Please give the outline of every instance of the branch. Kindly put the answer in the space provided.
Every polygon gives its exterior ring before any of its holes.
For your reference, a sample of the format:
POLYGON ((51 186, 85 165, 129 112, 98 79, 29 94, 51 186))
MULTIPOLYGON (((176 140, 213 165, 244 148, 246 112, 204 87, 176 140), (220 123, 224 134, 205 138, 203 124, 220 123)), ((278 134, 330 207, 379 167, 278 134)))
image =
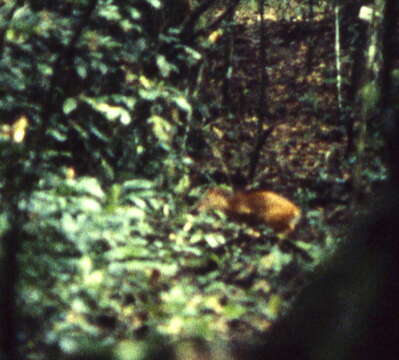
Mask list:
POLYGON ((268 77, 266 71, 266 55, 265 51, 266 47, 265 24, 264 14, 265 4, 265 0, 259 0, 259 13, 260 17, 259 30, 259 35, 260 41, 258 58, 259 56, 260 73, 259 75, 260 79, 258 91, 258 107, 257 111, 258 115, 257 131, 258 135, 256 143, 251 155, 250 160, 248 176, 248 180, 252 181, 256 173, 256 169, 260 158, 261 151, 267 139, 274 129, 275 125, 270 126, 269 128, 263 131, 262 130, 267 118, 271 118, 268 109, 268 104, 266 92, 266 87, 268 84, 268 77))
MULTIPOLYGON (((241 0, 233 0, 232 4, 216 19, 211 23, 208 27, 201 29, 194 33, 192 33, 193 26, 195 23, 190 22, 191 16, 189 21, 184 28, 182 34, 182 38, 186 40, 187 42, 191 42, 195 39, 201 36, 205 36, 213 31, 218 28, 223 20, 224 20, 234 12, 236 8, 239 4, 241 0), (190 27, 186 26, 190 23, 190 27)), ((203 13, 202 11, 197 18, 203 13)), ((206 3, 211 2, 208 0, 206 3)))
POLYGON ((49 99, 47 103, 50 107, 46 106, 44 111, 47 111, 48 108, 51 108, 53 100, 53 96, 58 76, 62 66, 64 60, 72 55, 75 49, 75 47, 82 33, 84 28, 87 24, 91 16, 97 5, 98 0, 92 0, 89 4, 87 8, 82 17, 82 18, 68 44, 64 49, 64 51, 61 51, 56 60, 53 67, 53 71, 47 98, 49 99))
POLYGON ((203 1, 191 14, 187 20, 184 23, 182 31, 182 36, 183 38, 187 36, 188 34, 192 34, 192 31, 201 16, 214 4, 214 0, 206 0, 208 1, 203 1))
POLYGON ((267 129, 262 132, 257 138, 257 142, 250 156, 250 160, 248 176, 248 181, 251 183, 256 173, 256 169, 258 165, 260 157, 261 151, 267 139, 273 131, 276 125, 272 125, 267 129))

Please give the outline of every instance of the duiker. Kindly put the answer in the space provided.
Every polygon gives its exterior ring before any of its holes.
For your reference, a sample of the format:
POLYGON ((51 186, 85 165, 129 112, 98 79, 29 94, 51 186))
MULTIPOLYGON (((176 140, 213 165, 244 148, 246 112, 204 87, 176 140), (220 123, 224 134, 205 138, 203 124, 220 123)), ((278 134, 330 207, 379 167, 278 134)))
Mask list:
POLYGON ((246 223, 250 225, 265 224, 271 228, 275 232, 279 234, 285 235, 292 232, 299 221, 301 214, 300 209, 293 203, 282 196, 270 191, 260 190, 240 191, 233 193, 217 188, 212 188, 205 193, 198 206, 198 211, 205 211, 211 209, 215 209, 220 210, 233 220, 246 223))

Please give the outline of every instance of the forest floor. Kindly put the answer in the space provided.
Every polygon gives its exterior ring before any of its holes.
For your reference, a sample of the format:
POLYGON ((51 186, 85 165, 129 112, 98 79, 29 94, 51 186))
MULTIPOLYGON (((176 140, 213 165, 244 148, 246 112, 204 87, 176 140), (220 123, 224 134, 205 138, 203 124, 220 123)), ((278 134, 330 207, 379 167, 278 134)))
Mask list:
MULTIPOLYGON (((346 232, 344 224, 350 224, 353 215, 350 209, 351 181, 351 169, 350 158, 347 154, 348 138, 338 113, 334 47, 335 35, 333 19, 323 18, 312 23, 306 22, 266 21, 266 64, 267 82, 265 90, 266 98, 261 105, 266 113, 266 120, 259 125, 259 90, 261 74, 259 55, 259 26, 254 12, 241 17, 235 31, 234 70, 230 86, 235 104, 233 118, 215 120, 211 125, 218 141, 216 147, 220 150, 222 158, 230 174, 247 173, 251 155, 261 129, 274 128, 262 149, 255 177, 245 184, 247 187, 269 189, 283 194, 303 206, 305 217, 296 236, 307 242, 323 242, 329 236, 341 238, 346 232)), ((370 157, 369 165, 371 171, 381 172, 381 166, 370 157)), ((220 163, 210 161, 208 166, 220 167, 220 163)))
MULTIPOLYGON (((266 23, 266 45, 267 81, 265 88, 266 97, 261 104, 267 114, 265 121, 259 124, 259 93, 261 74, 259 58, 259 30, 254 13, 241 17, 235 29, 233 75, 230 84, 233 116, 213 119, 209 124, 213 137, 211 147, 219 149, 199 165, 199 172, 221 169, 222 162, 230 180, 238 173, 243 177, 247 174, 251 156, 261 130, 273 129, 262 148, 255 177, 245 183, 244 187, 268 189, 284 195, 302 207, 304 216, 296 230, 281 249, 276 250, 268 234, 265 238, 242 232, 237 233, 228 229, 222 229, 228 250, 214 250, 221 259, 223 271, 216 271, 215 281, 221 281, 227 288, 222 291, 228 304, 254 303, 232 322, 227 314, 216 314, 215 324, 221 321, 225 326, 217 331, 233 341, 237 338, 243 340, 253 339, 271 325, 273 311, 276 315, 289 303, 306 281, 306 275, 302 274, 304 262, 320 261, 326 248, 344 237, 352 215, 349 208, 349 191, 350 167, 345 164, 346 136, 337 117, 337 99, 334 78, 334 39, 333 22, 328 20, 312 23, 271 21, 266 23)), ((219 231, 215 221, 209 220, 209 225, 204 227, 204 237, 209 238, 219 231)), ((187 269, 178 274, 179 281, 185 281, 193 275, 189 273, 199 269, 187 269)), ((206 289, 202 296, 208 298, 206 289)))
MULTIPOLYGON (((233 186, 239 187, 267 189, 283 194, 301 207, 304 215, 297 229, 287 240, 295 247, 288 247, 290 255, 300 248, 307 250, 314 247, 309 254, 316 264, 323 260, 328 252, 349 235, 357 215, 351 205, 351 178, 352 174, 351 155, 347 155, 348 139, 345 125, 339 119, 335 76, 334 23, 332 18, 322 18, 311 23, 305 22, 267 21, 265 26, 266 40, 266 65, 267 81, 265 88, 266 97, 261 105, 266 114, 266 120, 259 125, 259 93, 261 74, 259 55, 259 25, 255 14, 244 14, 235 29, 233 75, 230 85, 234 111, 232 117, 214 119, 210 124, 214 136, 218 159, 210 157, 205 166, 209 169, 220 169, 220 163, 224 164, 233 186), (234 176, 247 174, 252 154, 260 132, 271 127, 272 131, 262 148, 255 176, 243 183, 234 184, 234 176)), ((244 278, 255 277, 255 288, 268 275, 252 268, 254 263, 266 264, 272 257, 273 250, 261 251, 258 258, 253 255, 261 239, 247 234, 234 238, 234 244, 242 242, 241 249, 251 259, 236 272, 226 269, 222 280, 242 287, 239 277, 244 278)), ((279 279, 269 294, 280 294, 289 303, 306 280, 301 276, 301 266, 291 266, 278 275, 279 279)), ((384 168, 379 157, 370 153, 367 161, 371 173, 384 174, 384 168)), ((231 334, 243 335, 242 328, 232 330, 231 334)), ((251 319, 253 325, 258 322, 262 328, 261 319, 251 319)), ((349 65, 344 70, 349 78, 349 65)), ((232 262, 241 261, 233 257, 232 262)), ((369 193, 371 187, 364 190, 369 193)))

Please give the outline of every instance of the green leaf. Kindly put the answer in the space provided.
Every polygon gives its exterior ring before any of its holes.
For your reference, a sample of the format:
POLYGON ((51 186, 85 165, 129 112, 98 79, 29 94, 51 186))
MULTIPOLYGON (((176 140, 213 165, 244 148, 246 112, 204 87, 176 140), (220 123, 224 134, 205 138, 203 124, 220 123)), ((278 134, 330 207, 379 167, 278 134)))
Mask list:
POLYGON ((179 194, 180 193, 184 193, 191 185, 191 181, 190 177, 186 174, 187 175, 183 175, 178 182, 176 187, 175 188, 175 192, 179 194))
POLYGON ((230 303, 226 305, 223 310, 224 315, 229 319, 235 319, 239 318, 246 313, 247 310, 246 307, 239 304, 230 303))
POLYGON ((154 8, 159 9, 160 9, 162 4, 160 0, 148 0, 146 1, 154 7, 154 8))
POLYGON ((123 125, 127 125, 131 122, 131 118, 130 114, 126 111, 123 111, 120 116, 120 121, 123 125))
POLYGON ((134 190, 138 190, 153 189, 154 187, 154 183, 151 181, 144 179, 133 179, 127 181, 122 184, 122 189, 126 191, 134 190))
POLYGON ((167 61, 165 56, 161 55, 158 55, 156 58, 157 65, 163 77, 168 77, 172 71, 176 71, 178 70, 176 66, 167 61))
POLYGON ((298 241, 294 244, 300 248, 306 251, 309 251, 315 246, 311 243, 300 241, 298 241))
POLYGON ((67 98, 69 99, 66 99, 63 106, 64 114, 68 115, 69 114, 74 110, 76 109, 77 105, 76 99, 72 98, 67 98))
POLYGON ((199 61, 202 57, 201 53, 197 51, 192 48, 189 47, 185 47, 184 49, 195 61, 199 61))
POLYGON ((60 142, 66 141, 67 140, 67 136, 61 132, 56 129, 49 129, 47 132, 47 134, 54 138, 56 140, 60 142))
POLYGON ((212 233, 210 234, 205 234, 204 238, 205 238, 206 241, 211 248, 216 248, 226 243, 226 241, 225 237, 221 234, 212 233))
POLYGON ((139 92, 140 97, 148 101, 153 101, 157 99, 161 95, 159 91, 155 89, 156 90, 151 89, 151 90, 144 89, 140 89, 139 92))
POLYGON ((97 103, 94 101, 90 99, 85 99, 94 109, 102 113, 108 120, 113 121, 117 120, 118 117, 122 124, 126 125, 130 123, 131 121, 131 117, 129 112, 124 108, 120 106, 108 105, 110 104, 104 103, 97 103))
POLYGON ((101 7, 100 8, 99 15, 106 19, 106 20, 113 21, 118 21, 121 19, 121 15, 119 14, 118 7, 115 5, 109 5, 108 3, 108 5, 101 7))
POLYGON ((77 66, 77 72, 80 77, 80 78, 85 79, 87 78, 87 70, 86 66, 82 65, 78 65, 80 66, 77 66))
POLYGON ((129 10, 131 18, 135 20, 139 20, 141 18, 141 14, 137 9, 133 8, 132 8, 129 10))
POLYGON ((102 199, 106 196, 105 195, 100 185, 97 180, 98 179, 86 177, 83 177, 79 179, 74 187, 78 192, 85 193, 93 196, 99 198, 97 199, 102 199))
POLYGON ((80 228, 76 221, 72 216, 72 215, 68 213, 64 213, 62 216, 60 223, 61 226, 64 232, 71 234, 76 232, 80 230, 80 228))
POLYGON ((175 98, 174 97, 174 101, 179 108, 184 111, 188 113, 190 113, 192 112, 192 108, 190 103, 182 96, 180 96, 175 98))
POLYGON ((168 121, 162 117, 161 117, 157 115, 154 115, 149 118, 149 123, 153 125, 153 131, 155 136, 165 145, 169 144, 171 142, 172 138, 174 135, 174 129, 168 121))
POLYGON ((53 69, 52 67, 48 65, 43 63, 39 63, 37 66, 40 73, 45 76, 51 76, 53 73, 53 69))
POLYGON ((130 195, 128 195, 127 198, 132 202, 139 208, 142 209, 146 209, 148 206, 146 202, 141 198, 132 194, 130 195))
POLYGON ((66 115, 70 114, 71 112, 75 110, 77 106, 77 102, 76 99, 72 98, 68 98, 64 103, 63 106, 63 110, 66 115))
POLYGON ((154 254, 148 247, 144 246, 140 247, 136 245, 134 246, 130 245, 126 245, 124 246, 119 246, 119 247, 112 250, 109 254, 110 258, 112 258, 112 260, 131 258, 138 258, 143 257, 154 258, 154 254))
POLYGON ((83 211, 88 212, 96 212, 101 211, 101 205, 99 202, 92 198, 82 197, 83 198, 79 198, 77 202, 77 206, 83 211))

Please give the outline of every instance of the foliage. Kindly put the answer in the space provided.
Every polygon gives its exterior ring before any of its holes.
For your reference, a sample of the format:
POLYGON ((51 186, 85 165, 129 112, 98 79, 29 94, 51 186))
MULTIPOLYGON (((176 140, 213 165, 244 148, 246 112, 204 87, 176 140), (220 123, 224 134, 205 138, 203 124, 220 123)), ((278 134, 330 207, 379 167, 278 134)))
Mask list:
POLYGON ((80 352, 86 341, 118 345, 120 338, 139 338, 156 333, 172 339, 188 336, 198 336, 210 340, 216 336, 227 339, 235 333, 235 322, 247 328, 245 335, 249 339, 269 326, 271 320, 282 311, 280 295, 273 294, 282 278, 302 262, 300 254, 294 257, 267 242, 262 245, 256 237, 249 243, 250 236, 243 240, 236 225, 228 226, 222 218, 218 223, 208 216, 196 219, 171 206, 168 196, 157 191, 153 182, 137 179, 113 185, 106 193, 96 179, 87 177, 70 179, 49 174, 40 182, 30 198, 20 202, 20 210, 29 214, 23 229, 26 238, 19 256, 20 265, 24 270, 19 286, 20 298, 23 347, 24 351, 40 358, 41 347, 56 354, 80 352), (249 253, 240 241, 256 250, 249 253), (222 226, 227 228, 225 236, 217 228, 222 226))
POLYGON ((16 255, 21 272, 18 299, 22 312, 21 340, 26 350, 38 355, 52 348, 69 352, 83 335, 98 335, 97 323, 114 324, 119 329, 137 318, 138 329, 142 322, 140 313, 162 314, 158 290, 153 290, 159 273, 170 276, 177 272, 170 248, 160 240, 167 236, 168 206, 177 181, 176 191, 183 192, 186 186, 187 159, 184 154, 192 110, 187 89, 187 71, 201 59, 200 52, 179 38, 178 24, 170 24, 154 37, 144 19, 162 6, 158 1, 133 1, 125 2, 88 0, 56 2, 10 1, 2 5, 0 12, 4 26, 0 35, 1 57, 1 149, 2 234, 8 239, 14 228, 22 231, 15 254, 9 240, 0 252, 12 265, 16 255), (127 305, 134 300, 139 303, 125 315, 119 310, 126 298, 127 305), (158 198, 162 186, 169 189, 162 198, 158 198))
MULTIPOLYGON (((162 171, 160 160, 179 151, 184 144, 172 142, 176 133, 187 126, 184 121, 190 118, 192 110, 184 92, 164 81, 179 70, 176 65, 157 51, 158 47, 167 46, 181 63, 194 64, 201 57, 195 50, 186 46, 173 34, 154 40, 148 39, 144 23, 139 21, 146 11, 135 7, 135 2, 118 4, 112 1, 68 1, 56 4, 32 2, 23 6, 11 1, 2 8, 3 15, 11 18, 4 33, 1 77, 2 89, 6 96, 1 99, 2 117, 10 120, 24 111, 31 121, 28 140, 44 160, 75 166, 78 173, 101 176, 102 181, 113 181, 116 175, 128 171, 148 176, 162 171), (152 77, 148 69, 154 64, 157 77, 152 77), (171 116, 171 111, 181 112, 185 117, 171 116)), ((148 2, 151 6, 159 6, 159 2, 148 2)))

